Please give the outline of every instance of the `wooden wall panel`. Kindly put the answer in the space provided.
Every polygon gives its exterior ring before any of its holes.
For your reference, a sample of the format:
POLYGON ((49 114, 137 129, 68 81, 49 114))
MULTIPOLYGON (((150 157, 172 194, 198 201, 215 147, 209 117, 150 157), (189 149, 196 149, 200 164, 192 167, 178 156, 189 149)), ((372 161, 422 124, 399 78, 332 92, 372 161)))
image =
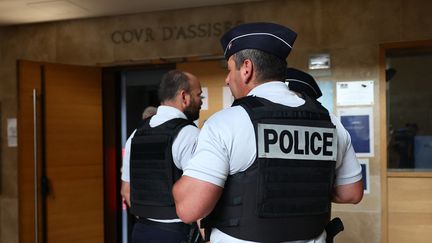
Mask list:
POLYGON ((432 238, 432 178, 427 178, 398 177, 394 178, 388 178, 388 238, 390 243, 421 242, 427 242, 424 240, 432 238))

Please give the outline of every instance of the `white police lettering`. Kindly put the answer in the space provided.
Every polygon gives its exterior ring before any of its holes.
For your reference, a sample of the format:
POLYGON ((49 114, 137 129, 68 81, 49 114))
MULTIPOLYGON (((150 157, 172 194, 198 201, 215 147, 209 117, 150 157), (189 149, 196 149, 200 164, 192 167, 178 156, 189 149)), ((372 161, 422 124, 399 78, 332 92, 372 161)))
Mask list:
POLYGON ((333 128, 324 128, 287 125, 265 124, 258 124, 258 156, 261 158, 272 158, 295 159, 318 160, 336 160, 337 148, 337 141, 336 130, 333 128))

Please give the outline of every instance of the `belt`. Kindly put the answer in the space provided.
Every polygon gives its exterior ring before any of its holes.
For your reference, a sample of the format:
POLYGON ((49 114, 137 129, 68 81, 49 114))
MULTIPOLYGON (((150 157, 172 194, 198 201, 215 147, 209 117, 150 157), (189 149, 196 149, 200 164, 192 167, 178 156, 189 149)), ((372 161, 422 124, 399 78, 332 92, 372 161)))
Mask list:
POLYGON ((157 227, 157 228, 169 231, 177 232, 186 234, 190 232, 189 231, 191 227, 191 225, 183 223, 183 222, 164 223, 160 222, 152 221, 145 218, 139 217, 137 217, 137 222, 145 225, 150 226, 157 227))

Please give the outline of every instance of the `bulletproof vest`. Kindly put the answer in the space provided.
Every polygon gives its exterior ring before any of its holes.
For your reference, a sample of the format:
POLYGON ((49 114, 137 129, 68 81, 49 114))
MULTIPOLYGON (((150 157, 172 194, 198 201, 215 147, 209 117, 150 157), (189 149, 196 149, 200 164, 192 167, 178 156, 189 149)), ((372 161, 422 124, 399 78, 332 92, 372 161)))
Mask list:
POLYGON ((131 147, 130 166, 131 206, 131 213, 137 216, 148 218, 161 219, 172 219, 177 218, 174 202, 172 195, 172 187, 175 181, 179 179, 183 172, 174 165, 172 154, 172 144, 179 131, 186 125, 195 125, 194 123, 185 119, 177 118, 168 121, 158 126, 152 128, 149 124, 150 119, 146 119, 137 130, 132 140, 131 147))
POLYGON ((320 235, 329 221, 331 208, 331 196, 335 172, 335 165, 337 153, 337 139, 336 130, 330 119, 328 111, 318 102, 307 97, 305 104, 299 107, 289 107, 274 103, 262 98, 249 96, 235 101, 233 106, 240 105, 246 110, 254 126, 257 152, 257 157, 251 166, 245 171, 233 175, 229 175, 226 181, 223 193, 215 208, 210 215, 202 220, 202 226, 208 234, 211 228, 216 228, 233 237, 249 241, 266 242, 279 242, 311 239, 320 235))

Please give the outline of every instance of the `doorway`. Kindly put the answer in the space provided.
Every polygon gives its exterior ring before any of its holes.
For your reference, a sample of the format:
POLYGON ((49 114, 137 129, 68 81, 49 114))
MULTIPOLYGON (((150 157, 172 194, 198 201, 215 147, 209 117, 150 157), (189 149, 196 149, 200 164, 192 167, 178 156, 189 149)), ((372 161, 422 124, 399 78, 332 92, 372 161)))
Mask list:
POLYGON ((111 240, 105 241, 115 243, 119 242, 124 243, 132 242, 130 236, 135 219, 130 213, 120 194, 121 182, 121 178, 122 156, 125 144, 127 139, 142 120, 142 114, 144 109, 149 106, 159 107, 159 102, 157 94, 158 83, 164 73, 175 68, 175 64, 158 65, 118 67, 109 67, 102 70, 103 74, 104 126, 105 170, 106 178, 111 178, 105 183, 106 213, 105 227, 113 229, 110 231, 106 230, 105 235, 110 236, 111 240))

